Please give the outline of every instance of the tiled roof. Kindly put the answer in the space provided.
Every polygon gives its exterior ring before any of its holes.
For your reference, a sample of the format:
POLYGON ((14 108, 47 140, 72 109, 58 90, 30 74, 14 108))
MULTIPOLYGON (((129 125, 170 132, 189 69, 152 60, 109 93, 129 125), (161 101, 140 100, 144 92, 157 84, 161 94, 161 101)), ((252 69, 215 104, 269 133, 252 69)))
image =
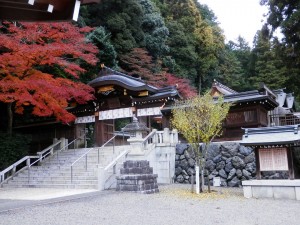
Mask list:
POLYGON ((218 91, 224 95, 232 94, 239 93, 237 92, 223 84, 215 80, 214 81, 212 87, 217 89, 218 91))
POLYGON ((289 125, 287 126, 263 127, 261 128, 242 128, 245 130, 245 134, 244 134, 241 142, 240 143, 244 145, 272 145, 291 144, 300 142, 300 138, 299 125, 289 125))
POLYGON ((170 98, 182 98, 179 94, 176 86, 170 86, 162 88, 157 88, 151 85, 149 85, 144 81, 139 78, 136 78, 114 70, 105 66, 104 69, 100 72, 100 76, 89 82, 90 87, 98 87, 112 84, 114 85, 118 85, 130 90, 137 91, 149 91, 149 96, 145 97, 135 98, 132 99, 133 103, 142 102, 159 99, 170 98))

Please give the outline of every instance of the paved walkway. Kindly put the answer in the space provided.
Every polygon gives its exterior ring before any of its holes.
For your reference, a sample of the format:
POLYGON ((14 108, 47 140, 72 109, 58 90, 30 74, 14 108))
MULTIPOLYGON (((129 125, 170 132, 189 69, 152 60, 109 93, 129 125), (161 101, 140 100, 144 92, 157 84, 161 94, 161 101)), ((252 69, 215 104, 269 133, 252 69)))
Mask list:
MULTIPOLYGON (((198 195, 190 194, 190 185, 176 185, 159 185, 160 193, 148 195, 125 192, 117 192, 113 190, 98 192, 81 193, 71 196, 69 190, 56 190, 55 198, 49 199, 49 193, 44 195, 48 199, 39 200, 3 199, 3 193, 9 190, 4 190, 0 196, 7 206, 14 206, 15 208, 11 210, 0 210, 0 225, 15 225, 19 224, 26 225, 44 224, 51 225, 79 225, 83 224, 94 225, 139 225, 143 224, 148 225, 180 225, 184 224, 219 225, 282 225, 286 224, 293 225, 299 225, 300 201, 292 200, 256 199, 247 199, 243 197, 241 188, 220 188, 216 189, 210 194, 206 193, 198 195), (61 197, 57 198, 59 191, 61 197)), ((38 193, 46 192, 46 189, 32 190, 28 190, 33 195, 38 193)))
POLYGON ((61 189, 39 188, 0 188, 0 212, 10 210, 17 208, 20 208, 31 205, 39 205, 54 202, 64 201, 77 198, 86 197, 100 192, 96 190, 86 189, 61 189))

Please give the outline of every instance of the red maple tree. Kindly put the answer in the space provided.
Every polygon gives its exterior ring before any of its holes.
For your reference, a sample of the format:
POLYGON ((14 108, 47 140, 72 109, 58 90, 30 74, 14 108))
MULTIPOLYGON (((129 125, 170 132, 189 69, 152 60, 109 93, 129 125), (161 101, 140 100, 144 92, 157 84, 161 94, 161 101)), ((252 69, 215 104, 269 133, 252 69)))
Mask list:
POLYGON ((168 73, 165 74, 166 80, 165 85, 177 85, 177 88, 179 92, 182 96, 182 97, 187 98, 191 98, 197 95, 197 91, 196 88, 190 85, 190 81, 187 79, 183 78, 179 78, 172 74, 168 73))
POLYGON ((84 61, 90 64, 95 65, 97 61, 96 54, 98 49, 90 43, 86 42, 84 34, 92 29, 90 28, 79 28, 69 23, 22 23, 16 24, 9 22, 3 22, 0 28, 0 101, 8 104, 9 114, 9 122, 8 129, 11 133, 12 119, 12 111, 22 114, 25 107, 30 106, 32 115, 45 117, 50 116, 54 116, 58 120, 66 123, 74 120, 75 116, 68 112, 66 108, 71 101, 81 104, 85 103, 93 98, 93 88, 80 82, 79 77, 85 70, 80 66, 80 62, 84 61))
POLYGON ((161 63, 158 61, 159 62, 154 62, 152 58, 149 54, 148 51, 142 48, 133 48, 131 52, 128 53, 121 56, 120 57, 120 65, 123 70, 130 75, 135 76, 141 77, 144 80, 149 84, 158 87, 162 87, 165 80, 164 74, 164 71, 160 71, 156 68, 161 66, 154 63, 161 63))

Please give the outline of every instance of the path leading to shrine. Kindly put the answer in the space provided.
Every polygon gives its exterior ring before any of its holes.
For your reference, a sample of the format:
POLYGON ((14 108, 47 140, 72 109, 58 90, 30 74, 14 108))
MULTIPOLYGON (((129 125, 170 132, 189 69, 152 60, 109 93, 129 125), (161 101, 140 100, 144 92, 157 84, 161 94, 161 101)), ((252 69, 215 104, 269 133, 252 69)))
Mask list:
POLYGON ((125 225, 171 225, 194 224, 210 225, 214 224, 231 225, 280 225, 284 224, 295 225, 299 225, 299 220, 300 202, 295 200, 252 199, 244 199, 241 188, 223 188, 217 189, 211 194, 205 193, 198 196, 190 194, 190 185, 183 185, 175 184, 171 185, 159 186, 161 192, 157 194, 138 194, 125 192, 107 191, 81 194, 73 196, 73 198, 63 198, 59 201, 48 200, 48 203, 37 205, 38 201, 32 201, 28 204, 11 211, 0 212, 0 224, 10 225, 11 224, 20 224, 24 225, 31 224, 63 225, 72 224, 87 224, 91 225, 95 224, 114 225, 120 224, 125 225))

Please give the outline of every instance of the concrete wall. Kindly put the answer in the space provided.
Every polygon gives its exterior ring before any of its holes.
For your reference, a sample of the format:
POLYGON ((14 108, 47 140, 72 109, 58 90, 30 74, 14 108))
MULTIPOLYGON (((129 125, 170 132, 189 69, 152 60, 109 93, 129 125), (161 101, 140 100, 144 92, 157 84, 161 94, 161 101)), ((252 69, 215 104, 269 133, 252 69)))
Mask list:
POLYGON ((289 199, 300 200, 300 180, 252 180, 250 181, 243 181, 242 183, 243 185, 244 197, 249 198, 264 198, 285 199, 289 199))

